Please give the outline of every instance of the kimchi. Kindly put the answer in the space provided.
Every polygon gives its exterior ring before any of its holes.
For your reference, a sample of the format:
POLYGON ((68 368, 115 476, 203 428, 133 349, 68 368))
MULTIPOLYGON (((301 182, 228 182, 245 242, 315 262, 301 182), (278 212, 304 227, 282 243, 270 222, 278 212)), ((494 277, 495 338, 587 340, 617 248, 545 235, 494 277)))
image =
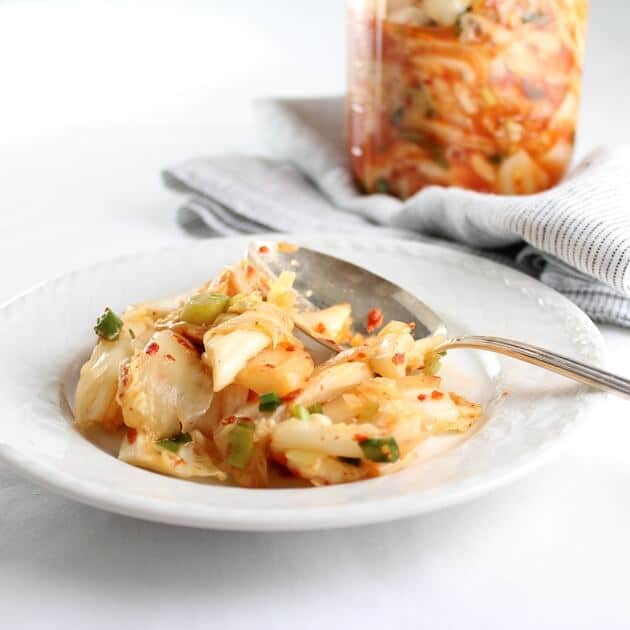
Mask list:
POLYGON ((572 156, 578 111, 587 9, 587 0, 352 0, 349 9, 349 47, 347 115, 350 160, 354 176, 365 191, 387 193, 406 198, 427 185, 455 186, 497 194, 531 194, 551 187, 563 176, 572 156))

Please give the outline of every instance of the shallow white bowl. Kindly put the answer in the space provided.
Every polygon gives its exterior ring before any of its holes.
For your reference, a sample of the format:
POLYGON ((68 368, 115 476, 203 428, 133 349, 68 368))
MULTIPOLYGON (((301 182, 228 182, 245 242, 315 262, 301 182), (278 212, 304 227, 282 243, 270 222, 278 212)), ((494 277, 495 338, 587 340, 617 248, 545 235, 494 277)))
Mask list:
MULTIPOLYGON (((104 263, 45 284, 9 302, 0 311, 0 343, 4 358, 0 366, 1 400, 0 456, 28 477, 53 490, 96 507, 146 519, 195 527, 249 530, 292 530, 337 527, 385 521, 437 509, 475 497, 510 481, 541 463, 561 442, 562 437, 600 396, 596 393, 538 369, 494 355, 452 350, 445 363, 446 384, 484 403, 486 415, 477 430, 461 439, 436 438, 422 447, 417 461, 405 470, 391 476, 334 487, 254 490, 177 480, 129 466, 93 445, 74 429, 68 399, 79 368, 94 342, 93 322, 106 304, 118 311, 129 303, 176 293, 205 281, 245 252, 247 237, 198 242, 184 249, 162 250, 104 263)), ((569 301, 533 279, 489 261, 433 245, 363 236, 355 238, 312 235, 291 240, 351 260, 413 291, 443 317, 451 331, 509 336, 547 347, 595 365, 601 364, 604 342, 592 322, 569 301)))

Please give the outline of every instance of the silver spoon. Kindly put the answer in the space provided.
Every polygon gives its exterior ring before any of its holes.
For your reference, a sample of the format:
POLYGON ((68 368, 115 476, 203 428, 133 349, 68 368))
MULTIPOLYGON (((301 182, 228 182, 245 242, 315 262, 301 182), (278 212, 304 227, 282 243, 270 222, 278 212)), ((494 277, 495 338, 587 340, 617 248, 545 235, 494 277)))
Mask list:
MULTIPOLYGON (((294 287, 296 291, 298 309, 308 311, 324 308, 340 302, 350 302, 358 332, 366 333, 364 325, 369 311, 376 306, 380 308, 385 322, 392 320, 415 323, 415 337, 446 333, 446 328, 438 316, 425 304, 413 295, 389 281, 358 266, 332 256, 304 247, 294 249, 284 244, 261 241, 251 243, 247 252, 248 261, 261 272, 275 280, 283 270, 295 270, 297 275, 294 287)), ((447 339, 435 350, 439 352, 459 348, 469 348, 494 352, 530 363, 599 389, 630 398, 630 380, 548 350, 522 342, 499 337, 483 336, 463 336, 447 339)), ((299 327, 304 333, 335 352, 339 352, 345 348, 303 327, 299 327)))

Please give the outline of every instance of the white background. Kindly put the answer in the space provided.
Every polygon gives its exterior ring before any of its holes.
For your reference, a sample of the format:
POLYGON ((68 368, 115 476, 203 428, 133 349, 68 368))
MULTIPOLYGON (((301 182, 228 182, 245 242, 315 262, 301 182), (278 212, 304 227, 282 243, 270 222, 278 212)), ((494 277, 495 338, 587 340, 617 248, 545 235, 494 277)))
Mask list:
MULTIPOLYGON (((475 502, 438 513, 386 525, 304 534, 242 534, 188 530, 136 521, 72 503, 26 483, 0 464, 0 627, 5 628, 184 628, 350 628, 361 623, 363 628, 626 628, 630 626, 628 582, 630 515, 630 406, 610 399, 571 440, 564 455, 526 479, 475 502)), ((344 13, 342 0, 234 0, 123 2, 0 0, 0 302, 43 280, 97 260, 190 239, 173 223, 178 198, 161 187, 159 169, 185 158, 211 152, 260 150, 251 118, 251 99, 269 95, 308 95, 341 92, 344 81, 344 13)), ((630 141, 630 34, 630 5, 622 0, 595 0, 592 7, 578 155, 599 144, 630 141)), ((630 375, 630 332, 606 328, 611 367, 630 375)), ((42 331, 33 331, 33 343, 47 331, 42 313, 42 331)))

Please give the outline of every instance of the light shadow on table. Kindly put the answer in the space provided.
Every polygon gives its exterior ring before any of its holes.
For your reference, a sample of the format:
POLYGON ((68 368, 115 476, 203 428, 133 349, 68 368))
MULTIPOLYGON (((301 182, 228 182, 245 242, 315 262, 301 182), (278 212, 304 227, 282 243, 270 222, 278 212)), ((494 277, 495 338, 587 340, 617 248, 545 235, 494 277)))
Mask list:
MULTIPOLYGON (((474 502, 432 514, 381 525, 318 532, 261 534, 195 530, 140 521, 107 513, 60 498, 19 479, 5 468, 0 468, 0 504, 6 508, 0 523, 0 594, 8 587, 22 588, 36 582, 66 593, 71 589, 86 597, 81 606, 98 597, 103 602, 125 600, 128 607, 153 605, 156 610, 169 610, 170 597, 177 597, 178 607, 206 595, 214 602, 207 606, 238 615, 241 608, 267 601, 270 596, 280 596, 289 608, 293 597, 304 606, 305 594, 310 594, 309 602, 324 602, 324 593, 344 588, 359 606, 362 594, 355 591, 352 581, 361 575, 361 584, 387 584, 383 597, 396 591, 411 596, 425 566, 437 582, 435 588, 447 588, 454 575, 464 579, 491 558, 498 580, 504 567, 516 567, 520 562, 539 563, 541 571, 562 545, 568 527, 586 527, 585 536, 599 537, 610 525, 610 511, 617 513, 620 524, 630 522, 630 475, 623 478, 624 492, 620 492, 619 472, 610 484, 612 471, 595 466, 580 471, 569 458, 550 464, 524 480, 474 502), (501 559, 488 552, 495 545, 505 551, 501 559), (597 505, 593 505, 593 486, 601 487, 597 505), (590 505, 580 500, 588 485, 590 505)), ((386 600, 371 603, 385 608, 386 600)))

